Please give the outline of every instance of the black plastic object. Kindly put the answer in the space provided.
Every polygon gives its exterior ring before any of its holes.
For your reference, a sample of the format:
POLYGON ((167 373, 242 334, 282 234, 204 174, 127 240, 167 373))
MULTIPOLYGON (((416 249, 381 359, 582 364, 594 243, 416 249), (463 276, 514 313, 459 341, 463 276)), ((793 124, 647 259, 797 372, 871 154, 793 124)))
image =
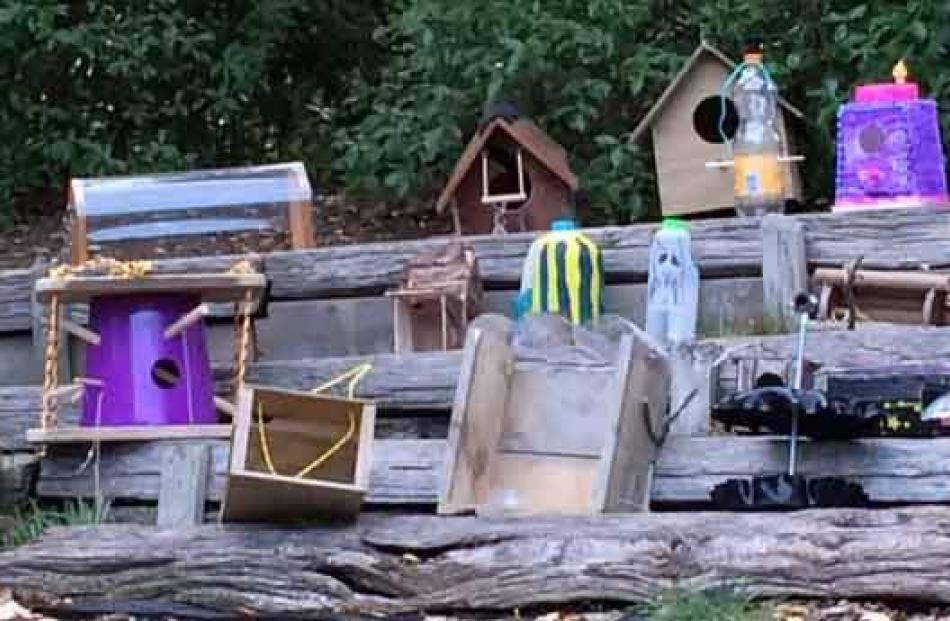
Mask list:
POLYGON ((791 432, 793 417, 797 411, 799 420, 798 429, 800 435, 815 439, 848 439, 865 435, 868 429, 868 419, 848 406, 847 402, 836 400, 828 400, 822 392, 814 390, 801 390, 778 386, 766 386, 728 396, 712 408, 712 417, 729 428, 742 427, 754 432, 766 431, 778 434, 787 434, 791 432))
POLYGON ((822 477, 808 478, 801 475, 780 474, 759 476, 746 479, 730 479, 716 486, 711 493, 712 502, 717 508, 735 511, 782 511, 803 509, 813 507, 863 507, 869 505, 869 500, 861 486, 837 477, 822 477))

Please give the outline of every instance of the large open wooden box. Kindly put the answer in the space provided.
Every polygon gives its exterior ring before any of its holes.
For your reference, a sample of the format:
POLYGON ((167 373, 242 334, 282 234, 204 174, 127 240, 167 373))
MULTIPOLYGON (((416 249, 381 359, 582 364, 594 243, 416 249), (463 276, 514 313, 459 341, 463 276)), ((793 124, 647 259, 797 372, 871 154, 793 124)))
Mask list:
POLYGON ((240 391, 237 411, 234 421, 229 474, 222 512, 223 521, 289 521, 318 517, 351 517, 358 513, 368 485, 375 418, 375 406, 364 401, 256 386, 245 386, 240 391), (353 436, 321 465, 305 476, 294 476, 347 435, 353 416, 353 436), (262 411, 268 450, 276 475, 271 472, 266 462, 258 417, 262 411))
POLYGON ((669 391, 669 371, 666 359, 647 347, 635 344, 632 336, 621 337, 614 364, 587 364, 555 356, 541 360, 520 354, 502 334, 473 327, 468 332, 450 427, 445 469, 439 499, 439 513, 570 513, 627 512, 648 510, 656 448, 648 424, 657 429, 665 414, 669 391))

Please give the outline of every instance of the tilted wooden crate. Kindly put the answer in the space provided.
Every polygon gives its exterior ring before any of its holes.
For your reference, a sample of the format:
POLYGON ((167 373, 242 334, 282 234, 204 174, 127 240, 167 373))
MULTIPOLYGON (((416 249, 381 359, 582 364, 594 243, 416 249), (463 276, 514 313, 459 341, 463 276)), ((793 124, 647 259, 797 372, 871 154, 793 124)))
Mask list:
POLYGON ((669 390, 667 360, 628 336, 621 337, 614 364, 579 364, 538 349, 548 359, 540 360, 511 346, 503 334, 472 327, 467 336, 449 434, 445 469, 439 499, 439 513, 491 513, 497 511, 585 514, 606 511, 640 511, 648 509, 656 447, 646 423, 657 429, 665 413, 669 390))
POLYGON ((287 521, 318 517, 352 517, 358 513, 368 486, 376 406, 370 403, 345 398, 256 386, 246 386, 240 391, 234 423, 229 472, 222 517, 226 521, 287 521), (339 448, 321 464, 302 476, 295 476, 338 444, 339 448), (266 465, 268 453, 276 474, 266 465), (261 426, 267 441, 262 441, 261 426))

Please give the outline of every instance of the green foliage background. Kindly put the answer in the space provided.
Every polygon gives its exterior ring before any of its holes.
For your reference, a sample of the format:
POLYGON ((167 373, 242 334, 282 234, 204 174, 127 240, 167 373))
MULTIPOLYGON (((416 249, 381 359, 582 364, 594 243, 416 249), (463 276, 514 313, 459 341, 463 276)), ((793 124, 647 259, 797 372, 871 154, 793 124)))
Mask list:
POLYGON ((944 106, 950 101, 950 64, 942 43, 950 9, 942 0, 789 0, 782 2, 743 0, 676 1, 672 0, 268 0, 130 0, 57 2, 2 0, 0 7, 0 71, 5 89, 0 101, 0 212, 15 196, 42 186, 62 187, 65 176, 145 171, 302 158, 319 180, 357 194, 397 201, 431 199, 478 122, 484 104, 499 93, 511 98, 567 148, 595 207, 592 221, 624 223, 649 213, 656 202, 649 149, 628 145, 627 135, 703 37, 734 55, 747 35, 758 34, 768 40, 767 59, 784 96, 807 113, 807 189, 812 199, 831 194, 835 113, 857 82, 887 78, 896 59, 907 57, 914 79, 944 106))

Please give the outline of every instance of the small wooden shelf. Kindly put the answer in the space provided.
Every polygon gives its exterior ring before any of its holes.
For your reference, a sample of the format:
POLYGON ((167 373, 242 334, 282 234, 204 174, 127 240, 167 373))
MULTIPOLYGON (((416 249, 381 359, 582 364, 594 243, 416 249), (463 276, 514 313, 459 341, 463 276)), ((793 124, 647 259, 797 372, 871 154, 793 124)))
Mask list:
POLYGON ((63 303, 83 303, 96 296, 109 295, 163 293, 193 294, 200 297, 204 302, 231 302, 243 300, 248 290, 253 290, 256 299, 262 295, 266 287, 266 277, 262 274, 240 274, 218 273, 214 274, 158 274, 129 279, 106 276, 73 276, 61 279, 44 278, 37 281, 35 287, 37 301, 47 304, 54 295, 63 303))
POLYGON ((91 442, 131 442, 165 440, 230 439, 233 427, 228 424, 209 424, 203 425, 124 426, 96 427, 64 427, 46 430, 40 429, 28 429, 26 435, 28 442, 43 444, 61 444, 91 442))

